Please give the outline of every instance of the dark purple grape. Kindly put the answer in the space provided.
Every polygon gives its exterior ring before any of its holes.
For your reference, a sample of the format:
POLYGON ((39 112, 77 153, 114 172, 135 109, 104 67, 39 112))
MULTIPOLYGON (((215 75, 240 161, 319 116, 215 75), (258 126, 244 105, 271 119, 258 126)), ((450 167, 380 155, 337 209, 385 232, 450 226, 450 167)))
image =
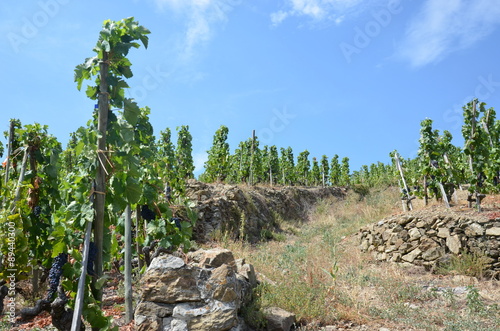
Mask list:
POLYGON ((175 221, 174 222, 176 226, 179 230, 182 230, 181 223, 181 219, 177 217, 173 217, 172 219, 171 217, 171 221, 175 221))
POLYGON ((90 242, 89 248, 89 252, 87 266, 87 273, 91 276, 97 276, 97 275, 94 269, 95 262, 97 254, 97 249, 96 245, 92 242, 90 242))
POLYGON ((149 221, 153 220, 156 218, 156 214, 150 209, 149 208, 147 205, 143 205, 141 209, 141 216, 144 220, 149 221))
POLYGON ((54 258, 51 269, 50 269, 48 278, 49 280, 49 289, 47 295, 46 300, 51 302, 53 296, 57 291, 60 282, 60 278, 62 274, 63 270, 63 266, 67 263, 68 259, 68 253, 61 253, 56 257, 54 258))
POLYGON ((38 218, 39 217, 40 217, 42 210, 43 209, 39 206, 35 206, 33 209, 33 212, 34 216, 38 218))

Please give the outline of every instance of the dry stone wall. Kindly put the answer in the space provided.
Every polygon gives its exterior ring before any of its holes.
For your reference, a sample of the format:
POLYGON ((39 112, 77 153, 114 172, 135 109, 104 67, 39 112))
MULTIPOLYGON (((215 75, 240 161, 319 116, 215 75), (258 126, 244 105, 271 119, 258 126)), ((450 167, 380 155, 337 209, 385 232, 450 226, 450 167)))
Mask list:
POLYGON ((487 257, 489 261, 489 269, 493 271, 500 271, 500 218, 477 213, 462 213, 449 211, 443 212, 431 212, 427 210, 389 217, 361 229, 359 233, 360 245, 361 250, 371 252, 377 260, 384 261, 412 263, 432 268, 437 264, 449 261, 450 257, 464 252, 481 254, 487 257))
POLYGON ((237 238, 243 235, 250 242, 258 241, 261 237, 261 231, 265 229, 272 230, 279 229, 279 223, 283 220, 291 221, 305 218, 310 208, 320 200, 334 197, 342 199, 345 195, 345 189, 335 187, 315 188, 299 187, 277 187, 219 184, 208 184, 194 180, 188 180, 186 187, 186 194, 190 200, 197 202, 195 208, 198 214, 198 218, 195 229, 194 238, 199 241, 208 240, 215 231, 226 232, 233 238, 237 238))

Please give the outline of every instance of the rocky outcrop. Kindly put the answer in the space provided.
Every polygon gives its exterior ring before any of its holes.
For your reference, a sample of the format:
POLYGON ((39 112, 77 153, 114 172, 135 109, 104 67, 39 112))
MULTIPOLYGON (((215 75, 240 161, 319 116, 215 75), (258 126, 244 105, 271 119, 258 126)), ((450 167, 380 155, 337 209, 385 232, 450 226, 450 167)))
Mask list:
POLYGON ((170 255, 159 256, 153 260, 140 282, 140 301, 135 310, 135 321, 137 330, 173 330, 246 330, 245 324, 238 314, 241 307, 249 303, 252 295, 252 290, 256 283, 256 277, 253 267, 241 259, 235 260, 231 252, 224 249, 191 252, 183 258, 170 255))
POLYGON ((359 233, 360 243, 360 248, 364 251, 372 252, 376 259, 381 261, 404 262, 425 266, 431 268, 438 263, 448 260, 451 255, 456 255, 464 252, 481 254, 487 257, 490 263, 488 268, 493 271, 500 271, 500 218, 492 217, 481 214, 467 214, 448 211, 444 214, 429 213, 429 211, 421 211, 390 217, 361 229, 359 233))
POLYGON ((254 242, 261 239, 261 233, 262 229, 279 230, 279 224, 281 220, 299 220, 305 218, 310 208, 318 201, 332 197, 343 198, 345 194, 345 189, 333 187, 319 188, 295 187, 279 187, 231 185, 225 184, 208 184, 189 179, 186 185, 186 194, 191 200, 196 202, 196 210, 198 214, 198 219, 194 233, 194 239, 203 241, 209 238, 217 230, 223 233, 227 233, 233 238, 245 237, 248 241, 254 242))

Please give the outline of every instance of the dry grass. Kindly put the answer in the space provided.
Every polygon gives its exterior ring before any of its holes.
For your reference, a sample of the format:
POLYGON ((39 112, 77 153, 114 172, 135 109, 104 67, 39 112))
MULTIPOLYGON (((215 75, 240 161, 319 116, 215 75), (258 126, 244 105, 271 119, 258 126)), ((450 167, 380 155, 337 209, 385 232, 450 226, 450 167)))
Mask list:
POLYGON ((492 280, 486 281, 466 276, 430 274, 420 267, 404 267, 395 264, 375 262, 369 254, 360 253, 355 233, 364 225, 375 222, 388 215, 400 212, 399 193, 396 189, 369 193, 362 201, 355 193, 340 201, 334 200, 321 202, 311 214, 309 219, 301 223, 287 224, 290 232, 284 241, 271 241, 252 246, 243 242, 224 241, 224 246, 232 250, 237 257, 245 257, 248 262, 253 264, 262 283, 258 290, 258 306, 277 306, 295 313, 304 329, 318 329, 325 325, 344 325, 341 321, 349 321, 356 325, 366 325, 371 329, 384 326, 393 330, 495 330, 500 328, 500 309, 498 305, 500 294, 497 281, 492 280))

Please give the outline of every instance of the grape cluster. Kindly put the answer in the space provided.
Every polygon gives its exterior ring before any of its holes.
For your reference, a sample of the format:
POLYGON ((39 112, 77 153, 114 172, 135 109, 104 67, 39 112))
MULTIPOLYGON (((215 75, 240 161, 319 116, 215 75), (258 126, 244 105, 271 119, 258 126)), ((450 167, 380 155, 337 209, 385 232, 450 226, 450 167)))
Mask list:
POLYGON ((33 209, 33 212, 34 216, 38 218, 39 217, 40 217, 42 210, 43 209, 39 206, 35 206, 33 209))
POLYGON ((179 230, 182 230, 181 223, 181 219, 177 217, 173 217, 172 219, 171 217, 171 221, 175 221, 174 222, 176 226, 179 230))
POLYGON ((68 259, 68 253, 61 253, 56 257, 54 258, 51 269, 50 269, 48 278, 49 280, 49 288, 46 299, 47 301, 51 302, 53 296, 57 291, 63 270, 63 266, 67 263, 68 259))
POLYGON ((156 218, 156 214, 150 209, 149 208, 147 205, 143 205, 141 209, 141 216, 144 220, 149 221, 153 220, 156 218))
POLYGON ((95 262, 97 254, 97 248, 94 242, 90 242, 88 256, 87 269, 87 273, 91 276, 97 276, 97 275, 94 269, 95 262))
POLYGON ((172 197, 171 195, 171 191, 172 191, 170 186, 167 184, 165 188, 165 195, 168 201, 171 201, 172 197))

